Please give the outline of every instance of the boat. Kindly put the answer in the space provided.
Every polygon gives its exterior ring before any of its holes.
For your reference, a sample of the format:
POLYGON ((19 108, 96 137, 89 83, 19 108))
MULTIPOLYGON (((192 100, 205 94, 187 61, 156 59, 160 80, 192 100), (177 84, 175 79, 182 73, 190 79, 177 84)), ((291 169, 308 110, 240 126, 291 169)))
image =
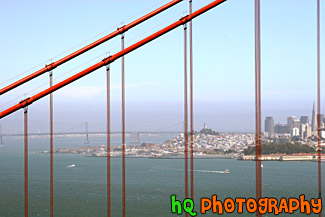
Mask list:
POLYGON ((72 164, 65 167, 70 168, 77 166, 75 164, 72 164))
POLYGON ((231 172, 227 169, 226 169, 222 172, 225 173, 229 173, 231 172))

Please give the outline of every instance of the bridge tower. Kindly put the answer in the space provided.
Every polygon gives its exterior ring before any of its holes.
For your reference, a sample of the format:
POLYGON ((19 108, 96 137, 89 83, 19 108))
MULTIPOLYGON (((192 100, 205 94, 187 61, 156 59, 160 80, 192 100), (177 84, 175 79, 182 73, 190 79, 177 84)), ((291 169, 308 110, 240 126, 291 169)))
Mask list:
POLYGON ((88 122, 85 122, 85 142, 83 143, 88 144, 89 142, 88 129, 88 122))
POLYGON ((139 132, 132 132, 131 135, 131 143, 140 143, 140 137, 139 132))

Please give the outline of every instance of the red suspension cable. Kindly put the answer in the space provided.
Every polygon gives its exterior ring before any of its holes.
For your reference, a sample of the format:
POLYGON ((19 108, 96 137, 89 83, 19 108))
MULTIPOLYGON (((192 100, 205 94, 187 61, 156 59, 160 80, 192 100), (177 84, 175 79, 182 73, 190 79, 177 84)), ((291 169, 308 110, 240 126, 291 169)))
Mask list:
MULTIPOLYGON (((321 110, 321 101, 320 94, 321 96, 320 87, 320 79, 321 81, 320 74, 320 0, 317 0, 317 115, 318 113, 317 118, 318 146, 318 197, 322 199, 322 183, 321 164, 321 114, 320 116, 321 110)), ((319 216, 321 217, 322 213, 320 211, 319 216)))
MULTIPOLYGON (((187 88, 188 90, 187 79, 188 75, 187 74, 187 26, 188 25, 184 24, 184 144, 185 152, 184 150, 185 168, 185 198, 188 198, 188 99, 187 88)), ((188 213, 186 211, 185 216, 188 217, 188 213)))
MULTIPOLYGON (((123 217, 126 217, 126 174, 125 155, 125 73, 124 57, 123 55, 121 59, 122 77, 122 194, 122 203, 123 213, 123 217)), ((124 34, 122 34, 121 41, 121 46, 122 52, 124 49, 124 34)))
MULTIPOLYGON (((53 93, 51 93, 50 96, 50 216, 53 217, 54 215, 54 189, 53 182, 54 178, 53 165, 53 93)), ((51 70, 49 75, 50 77, 50 87, 54 86, 53 85, 53 74, 51 70)))
POLYGON ((25 206, 25 217, 28 217, 28 201, 29 197, 28 194, 28 107, 25 107, 24 112, 24 188, 25 206))
MULTIPOLYGON (((192 37, 192 21, 190 21, 189 26, 190 24, 189 34, 190 54, 190 150, 191 178, 191 197, 194 201, 194 129, 193 124, 194 126, 193 113, 193 56, 192 37)), ((192 12, 192 0, 189 0, 189 14, 193 13, 192 12)))
POLYGON ((135 50, 140 47, 161 36, 181 25, 186 23, 209 10, 226 1, 227 0, 216 0, 211 3, 205 6, 189 15, 184 17, 179 20, 155 33, 136 43, 113 55, 107 58, 106 58, 90 67, 48 88, 33 96, 24 100, 17 104, 1 112, 0 113, 0 119, 20 109, 25 107, 55 91, 83 77, 96 70, 101 67, 113 62, 117 59, 135 50))
POLYGON ((107 217, 111 217, 111 165, 110 146, 110 103, 110 66, 109 63, 106 67, 107 77, 107 217))
MULTIPOLYGON (((260 197, 261 199, 262 191, 262 179, 261 158, 262 151, 261 130, 261 66, 260 51, 261 53, 260 46, 260 0, 255 0, 255 114, 256 136, 256 197, 257 201, 260 197)), ((257 217, 261 216, 261 215, 258 210, 257 213, 257 217)))
POLYGON ((19 80, 1 89, 0 90, 0 95, 1 95, 37 77, 61 65, 66 62, 71 60, 76 57, 86 52, 111 39, 120 34, 124 33, 130 29, 147 20, 152 17, 177 4, 184 0, 174 0, 153 11, 130 23, 119 28, 115 31, 92 43, 84 47, 65 57, 57 61, 45 66, 45 67, 19 80))

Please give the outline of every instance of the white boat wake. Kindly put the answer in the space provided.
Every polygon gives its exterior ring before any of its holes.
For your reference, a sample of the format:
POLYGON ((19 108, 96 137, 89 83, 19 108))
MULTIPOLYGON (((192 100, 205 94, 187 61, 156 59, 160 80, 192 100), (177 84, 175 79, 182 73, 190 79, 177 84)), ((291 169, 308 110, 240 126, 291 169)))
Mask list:
POLYGON ((66 166, 66 168, 71 168, 77 166, 75 164, 71 164, 71 165, 66 166))
POLYGON ((195 172, 210 173, 217 173, 221 174, 230 173, 230 172, 227 168, 226 170, 220 171, 206 170, 192 170, 195 172))
MULTIPOLYGON (((213 170, 193 170, 193 172, 209 173, 225 174, 227 174, 231 172, 227 169, 223 170, 219 170, 221 171, 213 170)), ((155 169, 150 169, 150 172, 158 171, 162 170, 171 171, 185 171, 183 170, 177 169, 157 168, 153 168, 155 169)), ((192 170, 188 170, 189 173, 192 170)))

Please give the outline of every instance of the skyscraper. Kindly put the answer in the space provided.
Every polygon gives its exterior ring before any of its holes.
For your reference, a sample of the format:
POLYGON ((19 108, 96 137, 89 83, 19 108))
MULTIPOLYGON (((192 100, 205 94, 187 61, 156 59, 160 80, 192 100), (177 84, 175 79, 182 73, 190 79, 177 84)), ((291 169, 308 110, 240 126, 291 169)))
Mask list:
POLYGON ((300 120, 294 120, 293 123, 293 128, 299 128, 300 126, 300 120))
POLYGON ((265 131, 268 135, 268 137, 272 137, 272 136, 274 133, 274 122, 273 117, 266 117, 265 122, 265 131))
POLYGON ((300 119, 300 124, 309 124, 309 117, 307 116, 301 116, 300 119))
POLYGON ((315 107, 315 102, 313 103, 312 118, 312 125, 311 123, 312 132, 318 131, 317 130, 317 121, 315 107))
POLYGON ((290 126, 288 127, 292 129, 293 127, 293 123, 296 118, 295 116, 291 116, 287 117, 287 125, 290 126))

